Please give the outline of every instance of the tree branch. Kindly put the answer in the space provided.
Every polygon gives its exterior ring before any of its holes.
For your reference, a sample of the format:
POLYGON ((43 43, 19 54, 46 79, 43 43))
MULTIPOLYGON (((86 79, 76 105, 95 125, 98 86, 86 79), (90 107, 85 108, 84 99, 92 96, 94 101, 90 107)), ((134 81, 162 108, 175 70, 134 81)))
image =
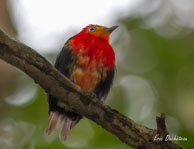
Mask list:
POLYGON ((33 49, 7 36, 4 32, 0 30, 0 58, 23 71, 28 75, 45 90, 45 91, 61 100, 62 104, 59 106, 63 106, 67 109, 73 111, 90 119, 98 124, 108 131, 116 136, 123 142, 135 148, 148 149, 170 149, 168 148, 177 149, 181 149, 182 147, 170 141, 167 142, 163 141, 154 141, 154 138, 157 134, 164 137, 168 134, 165 123, 165 116, 157 117, 157 130, 151 129, 136 123, 132 120, 123 115, 117 111, 104 104, 100 101, 94 98, 96 97, 83 91, 80 87, 75 84, 54 68, 45 58, 40 55, 33 49))

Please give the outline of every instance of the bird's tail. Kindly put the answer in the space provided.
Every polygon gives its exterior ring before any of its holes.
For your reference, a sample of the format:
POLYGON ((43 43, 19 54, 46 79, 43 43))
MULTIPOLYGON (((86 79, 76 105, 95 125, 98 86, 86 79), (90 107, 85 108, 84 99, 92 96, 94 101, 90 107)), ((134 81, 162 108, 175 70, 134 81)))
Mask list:
POLYGON ((77 124, 80 119, 81 118, 72 119, 72 118, 68 116, 63 114, 59 114, 58 112, 54 112, 50 111, 49 114, 49 124, 46 130, 47 134, 50 135, 55 128, 58 122, 60 124, 61 128, 61 137, 64 141, 66 140, 69 133, 72 128, 77 124))

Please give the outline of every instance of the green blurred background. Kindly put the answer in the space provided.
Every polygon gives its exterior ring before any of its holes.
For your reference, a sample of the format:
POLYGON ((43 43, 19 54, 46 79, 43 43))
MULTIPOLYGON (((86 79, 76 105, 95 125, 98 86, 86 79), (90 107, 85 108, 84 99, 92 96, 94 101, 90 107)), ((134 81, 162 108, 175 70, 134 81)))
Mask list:
MULTIPOLYGON (((167 126, 170 133, 179 136, 186 137, 188 141, 178 141, 177 143, 183 146, 187 149, 194 149, 194 29, 194 2, 191 0, 158 0, 157 2, 153 0, 142 0, 127 12, 120 10, 114 18, 113 25, 120 25, 119 29, 114 34, 111 41, 116 53, 116 61, 117 69, 113 87, 107 99, 106 103, 137 122, 151 128, 156 128, 155 117, 161 113, 165 113, 167 118, 167 126)), ((50 137, 44 133, 48 123, 48 118, 47 114, 48 108, 45 92, 27 76, 23 73, 15 68, 0 60, 0 149, 92 149, 129 149, 131 148, 121 142, 114 136, 88 119, 83 119, 72 131, 67 141, 63 142, 59 139, 58 134, 59 130, 56 130, 50 137)), ((18 28, 18 23, 16 26, 16 16, 13 11, 14 7, 9 7, 14 1, 0 0, 0 27, 4 30, 11 36, 18 38, 22 30, 18 28)), ((71 32, 77 32, 70 30, 55 38, 58 42, 53 50, 48 52, 39 52, 43 55, 53 64, 57 54, 63 45, 64 41, 63 34, 67 36, 71 32)))

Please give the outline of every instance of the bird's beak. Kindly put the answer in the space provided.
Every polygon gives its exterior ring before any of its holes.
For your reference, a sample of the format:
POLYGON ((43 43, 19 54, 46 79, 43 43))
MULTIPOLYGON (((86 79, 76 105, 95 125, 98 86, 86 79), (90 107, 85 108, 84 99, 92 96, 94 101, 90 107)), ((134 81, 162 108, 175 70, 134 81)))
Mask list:
POLYGON ((106 31, 110 33, 111 33, 119 26, 115 26, 108 28, 104 29, 104 31, 106 31))

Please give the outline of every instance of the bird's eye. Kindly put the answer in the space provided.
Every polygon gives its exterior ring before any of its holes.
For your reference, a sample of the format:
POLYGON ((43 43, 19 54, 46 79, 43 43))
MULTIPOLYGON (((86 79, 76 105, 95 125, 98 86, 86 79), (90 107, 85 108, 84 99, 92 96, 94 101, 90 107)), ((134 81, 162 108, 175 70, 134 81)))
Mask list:
POLYGON ((95 27, 90 27, 88 31, 91 32, 95 31, 96 30, 95 27))

